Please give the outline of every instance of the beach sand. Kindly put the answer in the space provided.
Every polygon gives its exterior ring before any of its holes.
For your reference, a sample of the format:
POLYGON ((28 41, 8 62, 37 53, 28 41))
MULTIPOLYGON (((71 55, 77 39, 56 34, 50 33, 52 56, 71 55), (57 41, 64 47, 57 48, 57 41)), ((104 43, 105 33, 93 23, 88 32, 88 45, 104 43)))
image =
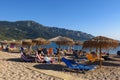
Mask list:
POLYGON ((115 55, 113 55, 111 56, 113 60, 107 61, 103 61, 103 65, 102 68, 98 68, 92 71, 88 71, 84 74, 79 72, 80 73, 74 72, 67 71, 65 72, 61 69, 65 67, 65 64, 63 63, 46 64, 45 64, 30 62, 25 62, 20 59, 20 54, 18 53, 9 53, 0 51, 0 80, 120 80, 120 57, 115 55))

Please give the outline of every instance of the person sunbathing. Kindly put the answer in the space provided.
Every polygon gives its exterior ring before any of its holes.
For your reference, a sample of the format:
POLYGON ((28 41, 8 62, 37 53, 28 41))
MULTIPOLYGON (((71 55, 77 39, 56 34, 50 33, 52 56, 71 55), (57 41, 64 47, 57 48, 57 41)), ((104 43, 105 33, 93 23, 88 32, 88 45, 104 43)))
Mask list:
POLYGON ((48 58, 46 54, 44 57, 44 60, 48 63, 53 63, 53 58, 49 57, 48 58))
POLYGON ((37 52, 36 53, 36 62, 44 63, 45 62, 44 57, 45 56, 41 56, 43 55, 37 52))

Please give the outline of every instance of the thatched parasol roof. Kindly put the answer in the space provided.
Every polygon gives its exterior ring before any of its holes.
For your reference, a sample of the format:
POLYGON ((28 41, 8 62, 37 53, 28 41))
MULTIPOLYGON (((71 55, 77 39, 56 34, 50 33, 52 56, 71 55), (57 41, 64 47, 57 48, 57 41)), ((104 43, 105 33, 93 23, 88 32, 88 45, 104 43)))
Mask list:
POLYGON ((6 41, 0 41, 1 44, 8 44, 8 41, 4 40, 6 41))
POLYGON ((33 39, 32 42, 38 45, 45 45, 49 43, 50 42, 43 38, 35 38, 37 39, 33 39))
POLYGON ((22 44, 25 45, 33 45, 32 40, 30 39, 24 39, 26 40, 22 40, 22 44))
POLYGON ((110 48, 114 48, 118 47, 119 43, 118 45, 119 41, 109 38, 102 36, 98 36, 96 37, 95 37, 89 40, 84 42, 83 44, 83 48, 101 48, 99 47, 106 49, 110 48))
POLYGON ((21 45, 22 43, 22 41, 18 40, 14 40, 16 41, 10 41, 9 44, 17 45, 21 45))
POLYGON ((84 42, 78 41, 74 41, 74 45, 82 45, 83 43, 84 42))
POLYGON ((73 39, 71 39, 67 37, 57 36, 59 37, 56 37, 48 40, 54 42, 55 42, 59 45, 73 45, 74 43, 73 39))
POLYGON ((3 44, 9 44, 18 45, 22 44, 22 42, 18 40, 10 41, 8 41, 4 40, 6 41, 1 41, 0 43, 3 44))

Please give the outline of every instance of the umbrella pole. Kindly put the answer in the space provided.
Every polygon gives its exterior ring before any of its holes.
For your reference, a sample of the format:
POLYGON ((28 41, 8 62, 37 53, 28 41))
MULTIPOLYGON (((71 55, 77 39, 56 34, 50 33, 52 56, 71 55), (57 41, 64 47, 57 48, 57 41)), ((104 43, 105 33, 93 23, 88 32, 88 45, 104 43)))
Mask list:
POLYGON ((96 53, 98 53, 98 48, 96 48, 96 53))
POLYGON ((101 50, 101 46, 100 48, 100 69, 102 66, 102 59, 101 50))
POLYGON ((90 54, 92 52, 92 48, 90 48, 90 54))
POLYGON ((60 49, 58 52, 58 61, 60 64, 60 49))
POLYGON ((59 44, 58 55, 58 61, 60 64, 60 46, 59 44))

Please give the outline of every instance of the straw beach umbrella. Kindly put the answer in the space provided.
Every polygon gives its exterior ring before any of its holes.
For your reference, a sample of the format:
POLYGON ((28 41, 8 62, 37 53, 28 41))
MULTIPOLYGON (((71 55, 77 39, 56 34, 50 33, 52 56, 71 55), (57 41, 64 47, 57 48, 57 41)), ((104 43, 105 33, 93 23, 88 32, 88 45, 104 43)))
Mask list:
POLYGON ((12 41, 0 41, 1 44, 5 44, 14 45, 21 45, 23 43, 19 40, 16 40, 12 41))
POLYGON ((40 46, 42 45, 46 45, 50 43, 49 41, 43 38, 35 38, 37 39, 33 39, 32 42, 36 45, 36 49, 38 49, 39 44, 40 46))
POLYGON ((32 51, 32 45, 35 45, 33 44, 31 39, 24 39, 26 40, 22 40, 22 46, 27 46, 28 51, 32 51))
POLYGON ((98 37, 95 37, 89 40, 84 42, 83 45, 84 48, 91 48, 89 47, 94 48, 99 48, 101 45, 101 48, 107 49, 110 48, 116 48, 117 47, 119 42, 116 40, 109 38, 101 36, 96 36, 98 37))
POLYGON ((14 45, 21 45, 22 43, 22 41, 18 40, 14 40, 16 41, 9 41, 9 44, 14 45))
POLYGON ((34 39, 31 41, 37 45, 45 45, 49 43, 50 42, 43 38, 37 38, 35 39, 34 39))
POLYGON ((83 45, 83 42, 79 41, 74 41, 74 45, 83 45))
POLYGON ((33 45, 32 40, 30 39, 24 39, 26 40, 22 40, 22 45, 33 45))
MULTIPOLYGON (((118 47, 119 43, 118 41, 113 39, 102 36, 99 36, 95 37, 89 40, 84 42, 83 44, 83 48, 94 48, 99 49, 100 54, 100 58, 102 58, 101 52, 103 48, 104 49, 114 48, 118 47)), ((100 60, 100 68, 102 64, 102 60, 100 60)))
MULTIPOLYGON (((57 37, 50 39, 49 40, 49 41, 54 42, 58 45, 59 45, 59 49, 61 45, 74 45, 74 43, 73 39, 71 39, 67 37, 57 36, 59 37, 57 37)), ((58 50, 59 63, 60 61, 60 54, 58 50)))
POLYGON ((59 37, 57 37, 50 39, 48 40, 52 42, 56 42, 57 45, 58 43, 60 49, 60 45, 73 45, 74 43, 73 39, 71 39, 67 37, 57 36, 59 37))

